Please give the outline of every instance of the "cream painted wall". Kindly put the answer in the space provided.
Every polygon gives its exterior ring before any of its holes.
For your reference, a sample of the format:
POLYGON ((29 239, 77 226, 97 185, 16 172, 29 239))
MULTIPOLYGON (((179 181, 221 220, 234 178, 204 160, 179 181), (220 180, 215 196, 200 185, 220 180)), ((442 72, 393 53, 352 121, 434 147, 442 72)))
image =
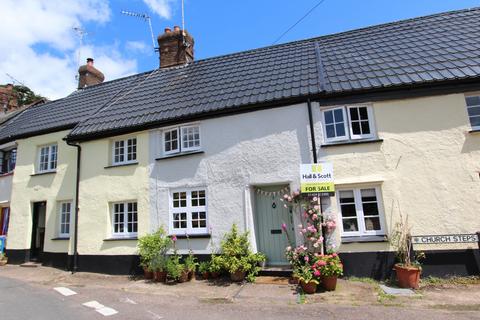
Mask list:
MULTIPOLYGON (((333 162, 337 187, 381 185, 387 227, 389 231, 398 219, 400 210, 404 216, 408 214, 413 235, 474 233, 480 230, 480 178, 480 135, 471 132, 463 93, 413 99, 385 101, 373 104, 376 125, 379 137, 384 142, 320 148, 320 160, 333 162)), ((372 244, 358 243, 341 245, 341 251, 371 251, 388 250, 388 243, 376 243, 372 244)), ((462 244, 458 245, 430 245, 415 247, 419 250, 476 247, 478 244, 462 244)), ((337 206, 333 206, 334 212, 337 213, 337 206)))
POLYGON ((137 201, 138 209, 138 234, 144 234, 149 228, 148 157, 148 132, 140 132, 135 134, 81 143, 82 149, 80 195, 79 204, 80 208, 79 217, 79 231, 78 251, 80 255, 95 254, 112 255, 135 254, 137 241, 129 240, 103 241, 112 237, 112 227, 110 203, 130 200, 137 201), (137 158, 138 164, 124 166, 110 167, 112 163, 112 141, 131 137, 137 137, 137 158))
POLYGON ((46 226, 44 248, 44 252, 69 252, 69 240, 54 241, 50 240, 59 236, 59 213, 58 202, 68 200, 72 201, 74 197, 74 191, 76 170, 75 166, 76 158, 76 149, 67 145, 62 139, 67 135, 68 130, 54 133, 37 136, 17 141, 17 161, 12 183, 11 208, 7 249, 30 249, 31 242, 32 212, 33 202, 47 201, 46 214, 46 226), (38 161, 38 147, 44 145, 58 143, 58 159, 56 173, 33 175, 38 161))

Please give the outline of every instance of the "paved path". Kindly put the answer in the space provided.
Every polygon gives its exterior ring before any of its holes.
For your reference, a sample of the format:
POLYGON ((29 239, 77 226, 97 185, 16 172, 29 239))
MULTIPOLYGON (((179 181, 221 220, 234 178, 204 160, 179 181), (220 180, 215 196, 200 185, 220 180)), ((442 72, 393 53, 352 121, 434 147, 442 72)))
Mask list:
POLYGON ((0 276, 0 320, 21 319, 67 319, 154 319, 207 319, 211 320, 260 319, 264 320, 273 319, 277 320, 290 319, 353 319, 357 320, 386 319, 393 320, 418 319, 427 320, 480 319, 480 312, 476 311, 422 309, 405 307, 383 306, 350 306, 334 304, 312 303, 301 305, 296 304, 294 299, 284 300, 280 297, 273 297, 268 301, 262 298, 256 299, 252 293, 268 287, 246 285, 245 287, 235 287, 236 292, 233 299, 211 298, 199 298, 192 294, 186 297, 174 292, 170 286, 159 285, 158 289, 164 291, 161 295, 116 288, 94 286, 87 283, 83 285, 70 285, 46 283, 27 283, 26 281, 0 276), (90 307, 84 306, 86 302, 90 307))

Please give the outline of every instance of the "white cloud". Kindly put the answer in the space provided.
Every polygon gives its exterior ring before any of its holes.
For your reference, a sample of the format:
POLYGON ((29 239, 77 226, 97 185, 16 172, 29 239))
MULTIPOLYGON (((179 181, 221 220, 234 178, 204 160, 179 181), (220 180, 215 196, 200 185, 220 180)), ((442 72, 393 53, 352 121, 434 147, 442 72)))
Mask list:
POLYGON ((145 43, 146 42, 141 41, 127 41, 125 45, 126 50, 130 51, 133 53, 141 53, 146 54, 144 53, 149 53, 154 50, 152 49, 153 48, 145 43))
MULTIPOLYGON (((1 26, 0 35, 0 83, 12 82, 4 73, 9 73, 36 92, 49 98, 54 99, 66 96, 76 89, 77 55, 77 50, 78 39, 71 27, 80 26, 85 22, 90 22, 103 24, 109 21, 111 13, 107 0, 2 0, 0 15, 1 26)), ((111 46, 95 47, 89 46, 82 48, 81 63, 88 56, 94 57, 98 68, 105 74, 107 80, 134 73, 138 70, 136 60, 127 59, 122 56, 115 44, 111 46)))
POLYGON ((172 4, 176 1, 172 0, 143 0, 146 5, 154 12, 160 16, 166 19, 170 19, 172 14, 172 4))

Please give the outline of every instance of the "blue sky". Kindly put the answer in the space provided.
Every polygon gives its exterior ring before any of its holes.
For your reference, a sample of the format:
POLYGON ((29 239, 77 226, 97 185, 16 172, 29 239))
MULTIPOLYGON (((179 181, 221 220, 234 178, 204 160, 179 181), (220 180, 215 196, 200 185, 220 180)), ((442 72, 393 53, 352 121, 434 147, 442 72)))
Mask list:
MULTIPOLYGON (((64 96, 75 89, 74 75, 77 67, 78 40, 72 30, 73 26, 81 26, 89 33, 80 52, 82 62, 88 55, 96 57, 96 66, 105 73, 108 80, 158 67, 158 56, 153 51, 147 24, 141 20, 120 14, 121 10, 150 13, 156 37, 166 26, 181 25, 181 0, 2 0, 2 10, 0 14, 0 36, 10 45, 4 49, 0 43, 0 83, 12 82, 4 73, 8 73, 40 93, 52 98, 64 96), (51 73, 58 76, 57 81, 51 79, 51 73)), ((195 58, 199 59, 271 45, 273 41, 320 0, 275 1, 271 0, 244 0, 240 1, 210 0, 185 0, 185 15, 186 29, 195 37, 195 58)), ((475 7, 480 5, 480 1, 466 0, 363 0, 325 0, 314 12, 285 36, 280 42, 286 42, 354 29, 387 22, 452 10, 475 7)))

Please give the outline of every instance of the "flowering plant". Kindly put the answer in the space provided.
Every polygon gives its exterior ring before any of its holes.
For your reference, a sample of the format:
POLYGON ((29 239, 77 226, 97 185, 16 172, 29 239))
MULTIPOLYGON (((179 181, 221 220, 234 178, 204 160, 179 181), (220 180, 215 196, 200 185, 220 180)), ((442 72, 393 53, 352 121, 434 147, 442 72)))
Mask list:
POLYGON ((294 276, 298 278, 298 280, 303 282, 307 284, 311 282, 318 284, 320 283, 318 276, 315 276, 311 267, 307 265, 304 265, 294 270, 294 276))
POLYGON ((343 265, 337 253, 333 253, 331 254, 318 256, 316 262, 313 267, 314 269, 314 274, 318 270, 323 277, 339 276, 343 275, 343 265))

